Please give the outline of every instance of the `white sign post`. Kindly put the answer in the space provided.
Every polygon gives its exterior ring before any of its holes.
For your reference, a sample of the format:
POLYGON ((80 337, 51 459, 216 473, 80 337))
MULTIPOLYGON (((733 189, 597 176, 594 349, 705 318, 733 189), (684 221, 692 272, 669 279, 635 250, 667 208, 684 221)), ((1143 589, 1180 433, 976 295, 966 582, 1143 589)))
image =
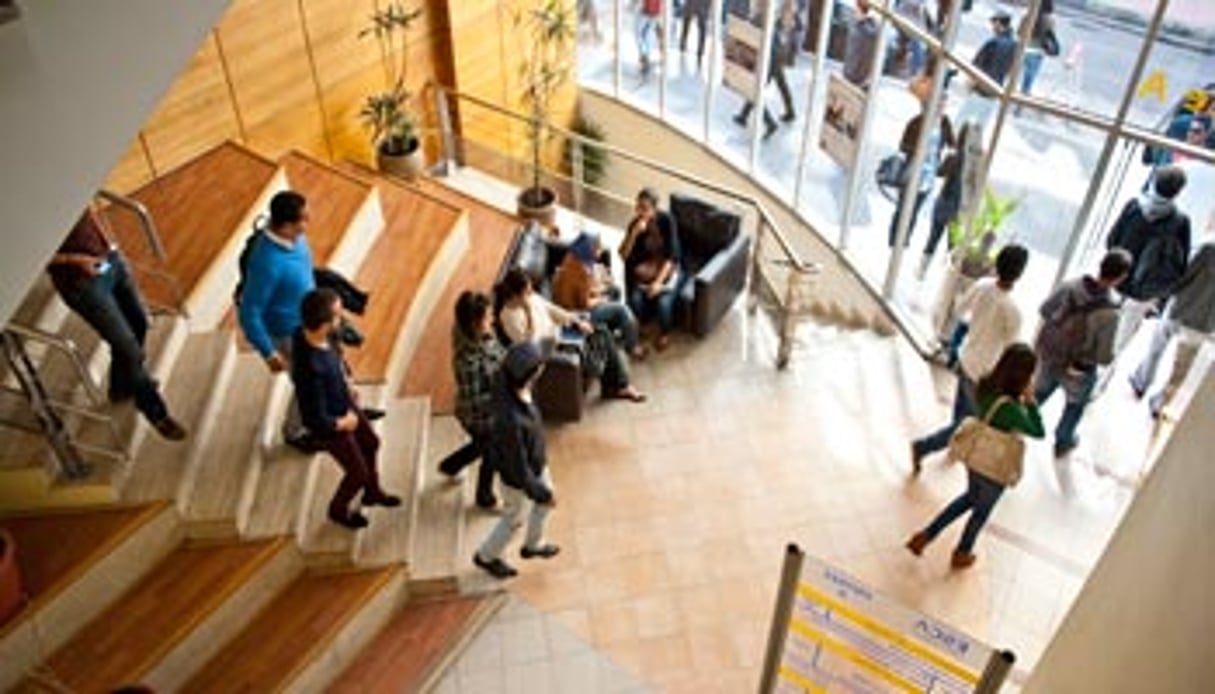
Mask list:
POLYGON ((889 599, 844 572, 807 555, 794 545, 788 547, 761 683, 760 694, 792 694, 806 692, 918 692, 938 694, 996 693, 1015 660, 1011 652, 999 651, 942 622, 905 607, 889 599))

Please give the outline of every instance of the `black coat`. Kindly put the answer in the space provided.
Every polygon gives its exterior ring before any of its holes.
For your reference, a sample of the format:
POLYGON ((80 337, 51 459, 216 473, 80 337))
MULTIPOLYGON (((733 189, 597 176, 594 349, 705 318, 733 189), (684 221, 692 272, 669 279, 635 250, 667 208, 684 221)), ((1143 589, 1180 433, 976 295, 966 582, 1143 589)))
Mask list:
POLYGON ((523 402, 517 394, 500 383, 495 388, 494 413, 492 429, 486 459, 498 473, 503 483, 524 492, 529 498, 538 503, 548 503, 552 498, 552 492, 542 480, 547 460, 545 437, 539 411, 534 404, 523 402))

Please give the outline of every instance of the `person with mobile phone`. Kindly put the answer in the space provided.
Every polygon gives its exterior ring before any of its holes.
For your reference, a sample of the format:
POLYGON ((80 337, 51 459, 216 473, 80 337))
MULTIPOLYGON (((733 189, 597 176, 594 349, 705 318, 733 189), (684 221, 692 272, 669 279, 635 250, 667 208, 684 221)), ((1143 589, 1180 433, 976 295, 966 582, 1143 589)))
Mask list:
POLYGON ((155 381, 146 369, 145 342, 149 325, 147 312, 125 259, 106 236, 97 213, 90 205, 83 213, 48 265, 47 270, 57 291, 67 305, 90 325, 111 348, 111 360, 108 395, 111 402, 133 401, 138 410, 164 438, 178 442, 186 438, 187 430, 172 417, 155 381))

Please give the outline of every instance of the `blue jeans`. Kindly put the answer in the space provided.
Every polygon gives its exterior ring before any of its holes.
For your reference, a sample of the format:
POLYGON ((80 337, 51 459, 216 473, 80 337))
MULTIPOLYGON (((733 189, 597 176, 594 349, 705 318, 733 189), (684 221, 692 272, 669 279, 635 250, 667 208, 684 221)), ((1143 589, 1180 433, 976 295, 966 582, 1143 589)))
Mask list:
POLYGON ((1039 404, 1043 404, 1057 388, 1062 387, 1066 398, 1064 409, 1055 431, 1055 447, 1074 447, 1078 441, 1076 430, 1097 383, 1097 370, 1082 371, 1045 363, 1040 363, 1034 386, 1034 397, 1039 404))
POLYGON ((1030 94, 1033 85, 1041 69, 1045 56, 1041 50, 1031 49, 1025 51, 1023 59, 1023 71, 1021 77, 1021 92, 1025 94, 1030 94))
POLYGON ((652 298, 640 287, 634 287, 629 290, 629 305, 639 321, 646 322, 656 319, 663 334, 669 333, 674 323, 676 293, 673 288, 664 289, 652 298))
POLYGON ((968 469, 966 490, 943 509, 923 531, 930 541, 934 538, 960 516, 968 511, 971 512, 955 552, 963 554, 971 554, 979 533, 985 524, 1003 492, 1004 487, 995 481, 968 469))
POLYGON ((618 301, 605 301, 591 308, 589 314, 591 322, 605 326, 615 335, 620 335, 620 344, 627 350, 631 352, 637 347, 639 338, 637 320, 628 306, 618 301))
POLYGON ((957 385, 953 409, 952 419, 950 423, 933 433, 923 438, 914 441, 912 445, 917 456, 924 456, 945 449, 954 433, 964 419, 977 413, 977 409, 975 390, 975 383, 968 377, 959 368, 957 372, 957 385))
POLYGON ((1147 355, 1130 377, 1133 387, 1140 393, 1147 393, 1155 379, 1160 361, 1169 343, 1178 331, 1178 325, 1170 319, 1161 317, 1154 332, 1147 355))
MULTIPOLYGON (((918 215, 929 191, 923 190, 916 193, 909 219, 905 242, 905 247, 909 245, 915 226, 918 215)), ((903 203, 906 187, 899 188, 899 196, 890 222, 888 244, 892 249, 895 244, 899 211, 903 203)))
POLYGON ((103 274, 87 279, 83 279, 63 288, 61 294, 66 304, 84 319, 111 348, 109 395, 112 401, 133 397, 137 409, 152 423, 160 422, 168 416, 167 408, 146 368, 144 347, 148 326, 148 318, 127 264, 117 250, 109 253, 110 268, 103 274))
MULTIPOLYGON (((482 560, 489 561, 499 558, 519 525, 526 509, 528 516, 524 547, 537 550, 543 543, 543 536, 547 517, 552 508, 550 505, 540 504, 529 498, 523 490, 507 485, 502 486, 503 507, 500 517, 476 553, 482 560)), ((551 477, 546 467, 541 477, 543 484, 553 490, 551 477)))
POLYGON ((636 22, 636 41, 642 69, 648 69, 650 62, 650 55, 652 51, 652 40, 651 35, 658 35, 658 17, 639 13, 636 22))

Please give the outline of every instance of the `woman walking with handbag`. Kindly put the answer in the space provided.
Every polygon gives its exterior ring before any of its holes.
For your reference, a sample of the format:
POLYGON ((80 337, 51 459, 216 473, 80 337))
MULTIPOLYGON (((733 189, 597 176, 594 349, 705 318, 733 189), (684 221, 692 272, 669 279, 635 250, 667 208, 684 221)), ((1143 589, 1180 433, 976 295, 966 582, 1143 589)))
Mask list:
POLYGON ((1015 343, 1005 349, 993 370, 977 383, 976 393, 982 420, 970 419, 959 428, 950 444, 950 458, 962 460, 967 468, 967 489, 938 514, 928 526, 913 535, 904 546, 918 557, 926 546, 954 521, 969 510, 970 515, 958 544, 952 555, 951 566, 956 569, 968 568, 977 560, 972 550, 978 535, 1006 487, 1015 485, 1021 475, 1024 447, 1021 435, 1042 439, 1045 432, 1040 414, 1032 396, 1032 385, 1037 359, 1033 349, 1025 343, 1015 343))

